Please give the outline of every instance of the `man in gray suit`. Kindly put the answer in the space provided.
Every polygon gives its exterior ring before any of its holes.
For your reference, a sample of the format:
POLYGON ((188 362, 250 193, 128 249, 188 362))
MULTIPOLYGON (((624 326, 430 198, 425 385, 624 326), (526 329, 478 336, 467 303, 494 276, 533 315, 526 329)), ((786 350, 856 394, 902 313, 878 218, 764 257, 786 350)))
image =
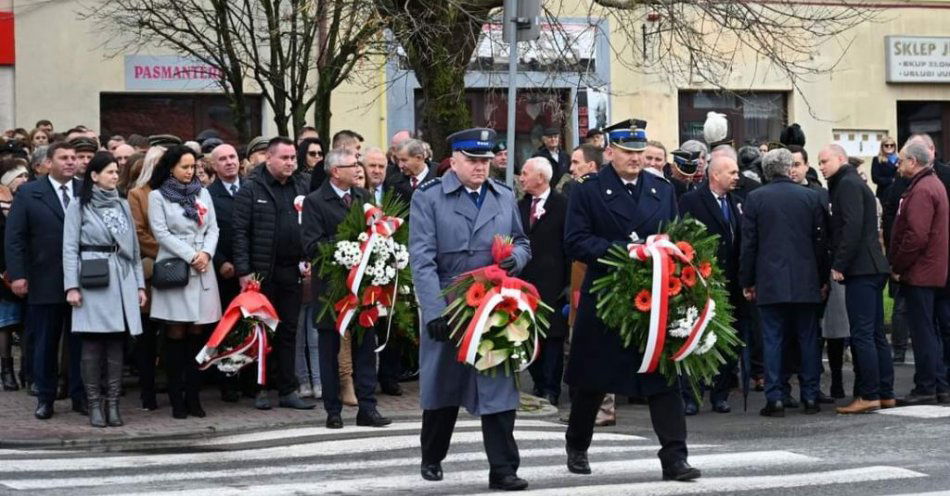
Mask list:
POLYGON ((410 214, 410 260, 414 283, 427 332, 420 333, 420 399, 423 410, 421 475, 426 480, 437 481, 442 479, 441 461, 445 458, 460 406, 464 406, 471 414, 480 416, 486 451, 490 465, 489 486, 494 489, 517 490, 527 488, 528 482, 516 476, 520 460, 513 434, 515 417, 519 396, 513 377, 501 373, 491 378, 456 360, 456 347, 449 342, 450 328, 442 313, 447 304, 441 292, 459 274, 492 264, 491 246, 495 235, 508 235, 513 238, 514 252, 499 265, 511 274, 520 271, 530 260, 530 243, 524 234, 513 192, 502 183, 488 179, 489 165, 496 134, 491 129, 471 129, 453 134, 448 139, 452 149, 451 168, 443 177, 430 180, 420 186, 412 198, 410 214))

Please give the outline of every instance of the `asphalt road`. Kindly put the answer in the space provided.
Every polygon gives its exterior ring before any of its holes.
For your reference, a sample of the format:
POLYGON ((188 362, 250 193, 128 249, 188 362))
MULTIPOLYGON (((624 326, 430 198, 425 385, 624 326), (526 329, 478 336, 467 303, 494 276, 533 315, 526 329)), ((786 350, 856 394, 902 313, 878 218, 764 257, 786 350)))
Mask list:
MULTIPOLYGON (((754 394, 748 412, 742 412, 741 399, 733 401, 734 412, 726 415, 705 411, 689 420, 690 463, 703 471, 703 478, 693 483, 661 482, 657 448, 645 406, 621 404, 618 413, 618 426, 597 430, 590 453, 593 476, 570 475, 564 466, 564 426, 555 420, 519 419, 516 430, 522 461, 519 474, 530 481, 530 493, 574 496, 626 494, 651 495, 711 494, 774 495, 855 495, 950 494, 950 406, 913 407, 857 416, 838 416, 829 407, 816 416, 790 411, 784 419, 761 418, 757 412, 762 393, 754 394)), ((192 441, 184 440, 160 447, 110 452, 78 451, 65 452, 0 450, 0 494, 180 494, 209 495, 245 494, 474 495, 488 492, 487 472, 478 420, 461 414, 445 469, 445 481, 434 483, 419 478, 418 421, 402 421, 382 430, 347 425, 341 432, 315 427, 259 432, 192 441)), ((905 377, 911 371, 906 367, 899 372, 905 377)))

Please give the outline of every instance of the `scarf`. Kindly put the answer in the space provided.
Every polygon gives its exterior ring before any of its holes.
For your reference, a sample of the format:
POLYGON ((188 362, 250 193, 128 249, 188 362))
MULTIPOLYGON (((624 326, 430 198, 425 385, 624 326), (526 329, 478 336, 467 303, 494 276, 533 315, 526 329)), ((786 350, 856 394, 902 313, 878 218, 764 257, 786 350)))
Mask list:
POLYGON ((184 184, 173 177, 169 177, 161 186, 159 190, 164 198, 170 202, 178 204, 184 209, 184 216, 196 222, 199 222, 199 215, 196 203, 197 197, 202 189, 202 185, 196 174, 190 183, 184 184))
MULTIPOLYGON (((132 262, 134 258, 136 235, 132 225, 132 220, 129 216, 116 189, 104 190, 95 185, 92 188, 92 194, 88 206, 104 223, 119 248, 118 254, 128 262, 132 262)), ((128 273, 130 263, 122 264, 124 274, 128 273)))

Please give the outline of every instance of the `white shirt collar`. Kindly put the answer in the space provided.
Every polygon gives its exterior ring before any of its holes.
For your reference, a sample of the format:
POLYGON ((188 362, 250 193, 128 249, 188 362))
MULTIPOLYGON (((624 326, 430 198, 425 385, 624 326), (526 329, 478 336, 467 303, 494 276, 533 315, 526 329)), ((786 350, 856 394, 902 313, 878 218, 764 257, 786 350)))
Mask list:
POLYGON ((419 174, 418 174, 414 176, 417 180, 417 184, 421 185, 427 175, 429 171, 429 167, 426 165, 419 174))
POLYGON ((330 181, 328 180, 329 183, 334 192, 341 198, 343 198, 345 194, 349 194, 351 190, 343 190, 339 188, 334 184, 330 181))
POLYGON ((51 174, 47 176, 55 191, 59 194, 61 186, 66 186, 66 187, 70 194, 72 194, 72 180, 67 180, 64 184, 54 179, 51 174))
POLYGON ((240 178, 239 176, 235 178, 233 182, 230 182, 221 178, 220 178, 222 183, 229 192, 230 188, 233 184, 239 188, 240 188, 240 178))
POLYGON ((644 167, 643 171, 644 170, 655 175, 659 177, 664 177, 662 171, 654 168, 652 167, 644 167))
POLYGON ((533 196, 531 200, 537 199, 538 201, 538 205, 545 203, 548 198, 549 197, 551 192, 551 188, 547 188, 544 193, 541 194, 537 196, 533 196))
POLYGON ((628 180, 621 178, 622 183, 626 186, 626 185, 630 184, 635 185, 637 184, 637 179, 632 180, 628 180))

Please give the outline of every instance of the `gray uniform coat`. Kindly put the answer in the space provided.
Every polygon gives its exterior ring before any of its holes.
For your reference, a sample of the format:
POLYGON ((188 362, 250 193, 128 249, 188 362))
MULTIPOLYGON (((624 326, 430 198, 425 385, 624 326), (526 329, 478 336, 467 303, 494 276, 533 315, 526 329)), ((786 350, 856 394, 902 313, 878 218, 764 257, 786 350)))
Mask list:
MULTIPOLYGON (((138 239, 133 234, 134 252, 131 260, 116 253, 90 252, 80 252, 80 246, 105 246, 117 244, 102 219, 90 203, 83 208, 78 200, 70 203, 65 215, 63 239, 63 251, 64 285, 65 291, 76 288, 81 290, 82 304, 72 309, 72 332, 111 333, 128 331, 133 335, 141 334, 142 330, 138 297, 138 290, 145 287, 138 239), (99 259, 109 259, 109 284, 106 288, 80 289, 79 278, 82 260, 99 259)), ((135 228, 128 202, 121 198, 120 204, 128 219, 129 229, 135 228)))
MULTIPOLYGON (((149 195, 149 221, 151 229, 160 247, 156 262, 175 257, 183 259, 189 263, 200 250, 214 257, 219 234, 213 203, 207 189, 201 189, 199 201, 208 209, 201 227, 193 220, 185 217, 183 207, 165 200, 160 191, 152 191, 149 195)), ((213 265, 209 264, 209 271, 199 273, 191 267, 189 283, 184 288, 161 289, 153 288, 152 295, 151 317, 160 320, 201 324, 214 323, 220 319, 222 311, 213 265)))
POLYGON ((431 339, 426 330, 426 324, 441 315, 447 303, 441 293, 458 274, 492 264, 491 247, 495 234, 512 236, 515 247, 513 252, 519 272, 531 258, 530 241, 524 234, 513 192, 507 186, 493 180, 486 181, 487 190, 481 209, 477 208, 454 172, 449 171, 440 179, 435 179, 421 185, 411 198, 409 250, 414 285, 422 312, 422 324, 420 334, 420 401, 423 409, 435 409, 452 406, 464 406, 472 415, 484 415, 514 410, 518 407, 519 397, 514 378, 500 373, 493 378, 480 373, 474 367, 456 361, 457 349, 452 342, 438 342, 431 339))

